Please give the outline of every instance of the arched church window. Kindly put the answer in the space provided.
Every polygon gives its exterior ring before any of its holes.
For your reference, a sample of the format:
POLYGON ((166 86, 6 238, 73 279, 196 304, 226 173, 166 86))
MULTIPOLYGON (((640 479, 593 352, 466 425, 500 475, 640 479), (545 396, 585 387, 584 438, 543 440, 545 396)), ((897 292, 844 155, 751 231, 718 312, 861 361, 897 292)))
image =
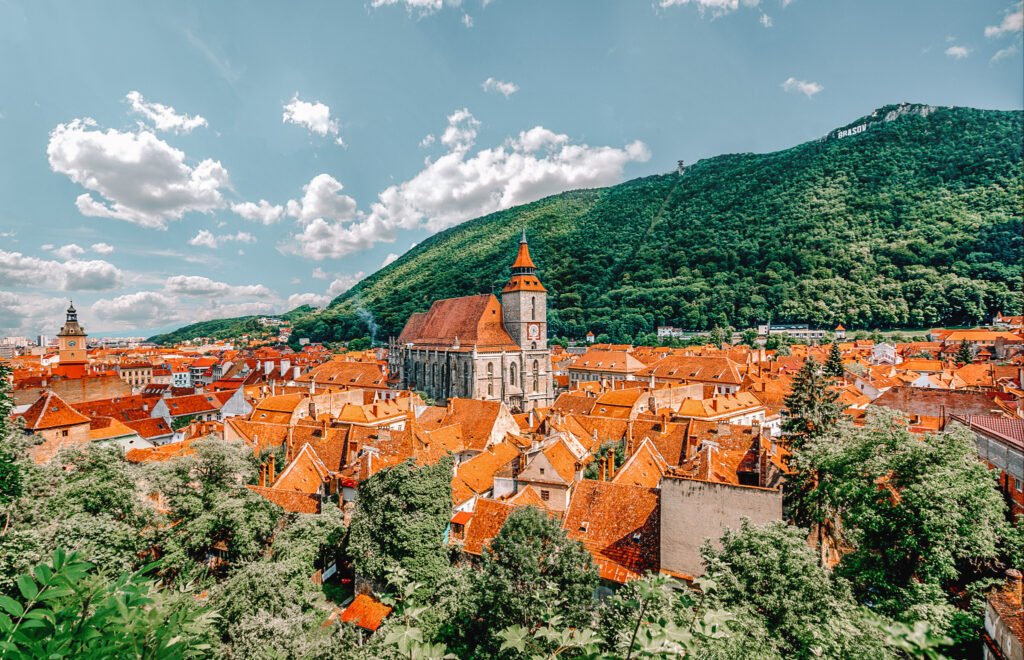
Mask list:
POLYGON ((534 359, 533 364, 533 391, 538 393, 539 389, 539 361, 534 359))
POLYGON ((513 362, 510 367, 510 384, 514 387, 516 385, 517 377, 517 365, 513 362))
POLYGON ((536 297, 531 295, 531 319, 536 321, 536 297))

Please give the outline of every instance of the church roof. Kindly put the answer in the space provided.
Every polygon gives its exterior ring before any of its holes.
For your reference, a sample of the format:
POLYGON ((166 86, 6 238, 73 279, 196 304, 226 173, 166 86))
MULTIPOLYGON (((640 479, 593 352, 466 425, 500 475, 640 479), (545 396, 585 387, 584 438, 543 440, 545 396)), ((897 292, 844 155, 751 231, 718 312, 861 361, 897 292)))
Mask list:
POLYGON ((504 327, 501 305, 492 293, 458 298, 452 298, 435 301, 428 312, 411 316, 399 338, 399 342, 434 347, 440 347, 469 349, 474 346, 481 349, 519 351, 520 347, 513 341, 504 327))

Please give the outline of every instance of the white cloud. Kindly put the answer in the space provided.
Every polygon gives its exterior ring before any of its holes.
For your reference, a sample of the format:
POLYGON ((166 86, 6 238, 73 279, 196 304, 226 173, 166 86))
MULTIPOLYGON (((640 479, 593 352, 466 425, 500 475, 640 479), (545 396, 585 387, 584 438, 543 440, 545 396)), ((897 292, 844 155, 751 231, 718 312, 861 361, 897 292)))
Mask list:
POLYGON ((762 13, 760 17, 759 21, 762 26, 766 28, 771 28, 773 25, 773 21, 771 17, 766 13, 762 13))
POLYGON ((333 220, 349 220, 356 216, 357 205, 356 200, 347 195, 341 194, 344 186, 330 175, 325 173, 315 176, 308 184, 303 187, 304 194, 302 200, 289 200, 287 204, 287 213, 303 223, 309 222, 319 218, 333 220))
POLYGON ((349 290, 365 277, 365 273, 361 271, 358 273, 340 276, 331 283, 327 291, 327 295, 333 298, 349 290))
POLYGON ((950 57, 956 59, 965 59, 971 52, 969 48, 962 46, 951 46, 945 50, 945 54, 950 57))
POLYGON ((55 333, 63 320, 68 301, 64 298, 57 298, 33 294, 7 292, 0 289, 0 335, 23 335, 30 336, 40 333, 51 335, 55 333))
POLYGON ((432 145, 436 142, 436 137, 432 134, 428 134, 420 141, 419 146, 422 148, 426 148, 432 145))
POLYGON ((400 255, 393 253, 389 253, 385 258, 381 264, 381 268, 385 267, 396 261, 400 255))
POLYGON ((118 219, 153 228, 165 228, 168 220, 179 219, 187 212, 207 213, 224 205, 221 189, 230 185, 228 171, 217 161, 205 159, 192 168, 185 161, 185 154, 156 137, 154 133, 141 128, 137 133, 97 129, 94 120, 85 118, 58 125, 50 134, 47 153, 51 169, 101 196, 102 200, 98 201, 88 192, 76 198, 76 206, 83 215, 118 219))
POLYGON ((434 13, 442 9, 444 5, 444 0, 372 0, 370 5, 374 8, 386 6, 403 5, 409 12, 416 12, 422 15, 426 15, 434 13))
POLYGON ((794 77, 790 77, 781 84, 781 86, 785 92, 796 92, 801 93, 810 98, 824 90, 823 86, 815 82, 799 80, 794 77))
POLYGON ((182 319, 177 302, 173 297, 158 292, 148 291, 141 291, 108 299, 100 299, 93 303, 90 310, 93 317, 113 328, 140 329, 168 324, 182 319))
POLYGON ((290 102, 283 107, 284 111, 282 121, 286 123, 290 123, 305 127, 309 131, 324 137, 329 134, 336 137, 335 141, 339 146, 344 146, 343 140, 338 136, 340 127, 338 119, 331 119, 329 106, 318 101, 312 103, 300 100, 296 92, 290 102))
POLYGON ((994 54, 990 60, 991 63, 995 63, 1014 55, 1019 51, 1017 44, 1013 44, 1005 48, 1001 49, 994 54))
POLYGON ((1004 16, 1002 22, 996 26, 987 26, 984 31, 985 36, 991 38, 1024 31, 1024 4, 1018 3, 1015 8, 1011 8, 1004 16))
POLYGON ((173 107, 163 105, 159 103, 147 102, 138 91, 130 91, 125 98, 130 103, 132 111, 143 116, 150 121, 157 130, 164 131, 172 131, 176 133, 188 133, 199 127, 207 126, 207 120, 199 115, 191 116, 184 114, 178 114, 173 107))
POLYGON ((622 148, 589 146, 585 144, 572 144, 569 137, 538 126, 506 140, 502 145, 470 153, 476 139, 479 123, 467 109, 460 109, 448 117, 448 125, 441 140, 449 151, 435 160, 427 159, 424 169, 407 181, 389 187, 380 193, 368 212, 355 214, 344 221, 329 221, 318 214, 302 214, 299 231, 280 244, 280 251, 313 259, 338 258, 384 241, 393 241, 397 230, 425 229, 433 233, 469 219, 571 189, 605 186, 621 181, 624 167, 631 162, 645 162, 651 154, 643 142, 635 141, 622 148))
POLYGON ((480 123, 470 112, 467 108, 461 108, 448 117, 448 125, 441 137, 441 143, 452 151, 465 151, 474 145, 480 123))
POLYGON ((232 204, 231 207, 232 212, 247 220, 259 222, 265 225, 270 225, 276 223, 284 214, 284 207, 280 205, 273 205, 267 201, 262 199, 257 203, 247 202, 232 204))
POLYGON ((263 284, 253 285, 232 285, 202 276, 192 276, 180 275, 167 278, 165 282, 165 292, 193 296, 217 296, 244 297, 271 297, 275 294, 263 284))
POLYGON ((316 267, 312 272, 312 278, 314 279, 325 280, 329 278, 329 274, 325 271, 319 267, 316 267))
POLYGON ((251 243, 256 241, 255 237, 251 234, 240 231, 235 234, 215 235, 211 232, 207 230, 199 230, 196 236, 188 241, 189 245, 214 249, 227 242, 232 242, 251 243))
POLYGON ((101 242, 99 243, 95 243, 91 245, 91 250, 99 254, 105 255, 110 254, 114 252, 114 247, 106 243, 101 242))
POLYGON ((505 96, 506 98, 520 90, 519 87, 515 83, 498 80, 492 77, 488 77, 481 85, 482 89, 487 92, 496 92, 505 96))
POLYGON ((291 294, 287 300, 287 306, 289 310, 300 306, 307 305, 315 307, 324 307, 333 299, 327 295, 311 293, 291 294))
POLYGON ((461 20, 462 24, 468 29, 473 27, 473 18, 467 13, 463 13, 461 20))
POLYGON ((108 290, 120 286, 124 279, 124 273, 111 263, 100 260, 81 260, 73 259, 61 262, 26 256, 20 253, 0 250, 0 280, 7 286, 17 286, 33 288, 45 288, 64 291, 93 290, 108 290))
POLYGON ((53 254, 59 258, 66 261, 73 259, 80 255, 85 253, 86 250, 78 245, 71 243, 52 250, 53 254))
MULTIPOLYGON (((742 5, 748 7, 755 7, 759 5, 759 0, 660 0, 659 4, 661 8, 666 8, 674 6, 693 5, 697 6, 701 14, 709 10, 713 17, 717 17, 734 11, 742 5)), ((789 3, 784 1, 784 6, 789 3)))

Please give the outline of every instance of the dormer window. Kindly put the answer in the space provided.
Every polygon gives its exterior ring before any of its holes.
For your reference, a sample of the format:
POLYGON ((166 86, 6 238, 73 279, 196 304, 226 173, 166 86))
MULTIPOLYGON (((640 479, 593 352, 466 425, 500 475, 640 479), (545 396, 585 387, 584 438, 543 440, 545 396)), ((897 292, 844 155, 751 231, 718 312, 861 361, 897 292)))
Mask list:
POLYGON ((579 531, 582 533, 586 533, 588 530, 589 526, 589 522, 588 521, 584 521, 580 523, 579 531))
POLYGON ((632 535, 632 538, 633 542, 638 542, 640 541, 642 537, 642 533, 638 531, 632 535))

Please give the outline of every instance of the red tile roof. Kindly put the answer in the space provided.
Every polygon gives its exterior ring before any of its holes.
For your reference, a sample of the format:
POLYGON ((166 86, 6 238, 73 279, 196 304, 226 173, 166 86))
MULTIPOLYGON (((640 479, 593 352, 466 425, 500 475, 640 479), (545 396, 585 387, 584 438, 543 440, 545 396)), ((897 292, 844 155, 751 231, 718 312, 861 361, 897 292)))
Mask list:
POLYGON ((581 541, 592 555, 603 579, 618 583, 624 583, 642 576, 645 572, 658 572, 660 565, 660 492, 656 489, 606 482, 583 480, 577 485, 564 519, 563 526, 570 537, 581 541))
POLYGON ((25 429, 32 431, 38 431, 81 424, 89 424, 90 419, 78 412, 52 391, 48 390, 21 415, 25 421, 25 429))
POLYGON ((446 299, 435 301, 425 315, 412 314, 400 336, 400 342, 426 346, 454 347, 457 338, 460 348, 468 349, 475 345, 480 349, 517 351, 521 348, 511 339, 503 324, 502 308, 496 297, 490 293, 480 295, 446 299))
POLYGON ((341 620, 353 624, 370 631, 376 631, 382 624, 385 618, 392 612, 392 608, 367 595, 358 594, 340 615, 341 620))

